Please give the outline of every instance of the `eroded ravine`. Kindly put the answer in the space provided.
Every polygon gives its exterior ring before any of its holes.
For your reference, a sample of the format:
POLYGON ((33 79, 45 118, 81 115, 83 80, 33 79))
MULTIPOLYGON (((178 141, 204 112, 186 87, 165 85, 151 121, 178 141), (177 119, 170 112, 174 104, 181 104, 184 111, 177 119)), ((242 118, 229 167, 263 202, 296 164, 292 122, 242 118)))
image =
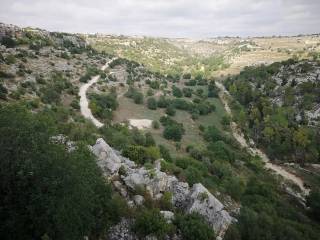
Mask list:
MULTIPOLYGON (((304 183, 302 179, 291 173, 287 171, 287 170, 280 166, 271 162, 267 155, 259 149, 250 146, 245 138, 243 133, 236 123, 235 122, 231 122, 231 130, 234 137, 242 147, 248 149, 251 154, 259 156, 265 164, 265 168, 270 169, 284 178, 291 181, 297 185, 301 190, 304 196, 308 195, 310 190, 304 186, 304 183)), ((223 104, 225 109, 228 114, 232 115, 232 114, 228 101, 228 97, 231 97, 229 93, 221 82, 216 81, 216 86, 220 89, 219 96, 223 104)))

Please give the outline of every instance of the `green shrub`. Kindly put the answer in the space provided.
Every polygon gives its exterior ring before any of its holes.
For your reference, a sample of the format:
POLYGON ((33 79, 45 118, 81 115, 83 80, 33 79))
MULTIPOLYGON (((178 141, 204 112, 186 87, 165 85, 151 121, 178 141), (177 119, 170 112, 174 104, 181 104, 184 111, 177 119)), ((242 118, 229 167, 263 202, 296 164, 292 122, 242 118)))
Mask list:
POLYGON ((2 84, 0 82, 0 99, 4 99, 4 101, 7 97, 8 91, 6 87, 2 84))
POLYGON ((155 129, 159 129, 160 125, 158 121, 154 120, 152 123, 153 128, 155 129))
POLYGON ((211 240, 215 239, 215 235, 213 230, 205 221, 201 216, 195 213, 191 213, 193 214, 185 215, 177 215, 174 221, 174 224, 180 229, 183 239, 188 240, 211 240))
POLYGON ((139 211, 137 215, 134 223, 132 228, 134 232, 138 234, 139 236, 144 237, 148 235, 153 235, 160 239, 164 239, 165 235, 169 234, 172 230, 172 225, 168 224, 158 209, 144 209, 146 210, 139 211))
POLYGON ((111 224, 115 224, 119 219, 118 210, 111 198, 111 189, 104 180, 93 156, 85 145, 81 145, 71 152, 66 151, 65 146, 61 144, 53 144, 51 138, 61 132, 56 130, 58 121, 50 114, 42 113, 32 114, 17 105, 0 106, 0 147, 1 151, 0 160, 0 192, 5 193, 0 199, 0 213, 2 217, 0 231, 2 239, 41 239, 44 235, 51 239, 82 239, 84 235, 100 237, 111 224))
POLYGON ((16 40, 8 36, 4 36, 1 40, 1 44, 7 47, 8 48, 13 48, 17 46, 17 44, 16 40))
POLYGON ((171 104, 167 106, 166 110, 166 114, 168 114, 170 116, 174 116, 176 113, 174 106, 171 104))
POLYGON ((141 92, 137 92, 133 95, 133 99, 136 104, 142 104, 143 102, 143 98, 144 100, 143 94, 141 92))
POLYGON ((155 98, 151 98, 153 97, 147 99, 147 104, 148 108, 152 110, 156 110, 157 108, 157 100, 156 102, 155 98))
POLYGON ((173 96, 178 97, 176 98, 180 98, 184 95, 183 94, 180 88, 179 88, 174 85, 173 84, 172 91, 173 96))

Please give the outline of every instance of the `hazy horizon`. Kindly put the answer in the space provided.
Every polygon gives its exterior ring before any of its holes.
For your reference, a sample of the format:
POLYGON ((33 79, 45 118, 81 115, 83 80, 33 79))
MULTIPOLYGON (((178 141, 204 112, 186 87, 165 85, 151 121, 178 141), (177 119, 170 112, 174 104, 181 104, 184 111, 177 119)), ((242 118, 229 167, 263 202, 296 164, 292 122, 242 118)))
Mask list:
POLYGON ((18 0, 6 1, 0 0, 2 7, 0 11, 0 22, 17 25, 23 27, 35 27, 53 31, 76 33, 97 33, 115 35, 156 37, 201 39, 227 36, 232 37, 250 37, 293 36, 304 34, 318 34, 320 30, 320 19, 318 15, 320 8, 320 1, 312 0, 244 0, 240 2, 232 0, 218 0, 214 1, 206 0, 200 2, 192 0, 164 0, 160 1, 134 0, 113 1, 107 0, 93 0, 89 2, 82 0, 58 0, 54 1, 26 0, 18 0))

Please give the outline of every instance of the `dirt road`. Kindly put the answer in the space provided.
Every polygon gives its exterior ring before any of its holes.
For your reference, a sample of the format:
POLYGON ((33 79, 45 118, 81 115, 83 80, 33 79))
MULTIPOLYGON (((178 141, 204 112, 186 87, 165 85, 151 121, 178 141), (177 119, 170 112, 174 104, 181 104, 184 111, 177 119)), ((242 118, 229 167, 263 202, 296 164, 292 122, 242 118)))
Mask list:
MULTIPOLYGON (((304 184, 302 179, 289 172, 282 167, 276 164, 272 163, 266 154, 264 153, 259 149, 249 146, 249 145, 243 134, 238 126, 235 122, 231 122, 231 130, 234 137, 239 143, 243 148, 247 148, 252 155, 257 155, 261 158, 264 163, 265 161, 265 168, 269 169, 280 175, 284 178, 290 180, 300 187, 301 190, 304 196, 308 195, 310 190, 310 189, 305 188, 304 184)), ((227 113, 231 115, 232 115, 232 113, 228 103, 228 97, 231 97, 229 93, 221 82, 215 81, 216 85, 220 90, 219 96, 224 106, 227 113)))
MULTIPOLYGON (((79 94, 78 94, 80 97, 80 107, 81 113, 85 118, 90 120, 95 126, 99 128, 103 126, 104 124, 94 117, 89 107, 89 102, 87 98, 87 90, 94 84, 99 81, 100 76, 98 75, 93 77, 92 77, 90 81, 80 87, 79 94)), ((114 59, 110 59, 101 69, 101 70, 105 70, 114 59)))

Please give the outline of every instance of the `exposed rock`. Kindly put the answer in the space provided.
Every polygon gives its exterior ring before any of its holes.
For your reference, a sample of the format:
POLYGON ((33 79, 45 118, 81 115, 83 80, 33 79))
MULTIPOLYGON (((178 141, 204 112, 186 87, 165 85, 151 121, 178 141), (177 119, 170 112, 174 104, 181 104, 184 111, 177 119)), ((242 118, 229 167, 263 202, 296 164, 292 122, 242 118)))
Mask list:
POLYGON ((191 190, 190 199, 190 204, 187 210, 190 213, 195 212, 205 217, 204 218, 208 221, 215 231, 219 236, 223 234, 227 229, 233 218, 229 214, 228 212, 224 210, 224 205, 217 199, 200 183, 194 184, 191 190))
MULTIPOLYGON (((172 202, 174 206, 188 213, 196 212, 203 216, 214 230, 218 236, 223 236, 228 227, 234 219, 224 209, 224 205, 216 198, 200 183, 196 184, 190 189, 188 183, 179 181, 175 176, 171 176, 161 171, 161 161, 156 161, 155 168, 150 170, 143 167, 139 168, 135 163, 124 157, 119 152, 114 150, 102 139, 98 139, 95 145, 91 148, 93 152, 97 157, 98 164, 101 168, 106 176, 111 179, 118 174, 120 167, 124 169, 125 174, 121 174, 121 181, 113 181, 113 184, 119 193, 126 198, 129 206, 132 207, 142 205, 145 199, 140 195, 135 195, 131 198, 129 192, 135 192, 139 187, 147 191, 154 200, 161 198, 165 192, 172 192, 172 202)), ((165 211, 162 212, 168 221, 173 219, 173 213, 165 211)), ((123 227, 123 223, 116 228, 116 230, 123 227)), ((122 236, 115 234, 120 240, 122 236)))
POLYGON ((92 152, 96 155, 98 159, 97 160, 98 165, 100 166, 104 173, 104 174, 108 176, 118 172, 118 171, 121 166, 121 161, 118 156, 114 153, 113 149, 101 138, 97 139, 96 143, 92 148, 92 152))
POLYGON ((174 218, 174 213, 170 211, 160 211, 160 212, 168 223, 171 223, 174 218))
POLYGON ((52 143, 56 144, 60 144, 65 145, 66 149, 68 152, 72 152, 72 151, 76 150, 76 146, 75 142, 69 140, 65 135, 61 134, 60 134, 56 136, 52 136, 50 139, 52 143))
POLYGON ((144 197, 140 195, 137 195, 133 196, 134 203, 138 206, 142 205, 144 201, 144 197))
POLYGON ((133 222, 127 219, 122 219, 118 224, 110 228, 107 238, 109 240, 138 240, 139 238, 132 232, 130 228, 132 223, 133 222))
POLYGON ((117 190, 123 197, 127 197, 128 195, 127 191, 125 187, 125 185, 124 187, 120 181, 114 181, 113 184, 117 190))

